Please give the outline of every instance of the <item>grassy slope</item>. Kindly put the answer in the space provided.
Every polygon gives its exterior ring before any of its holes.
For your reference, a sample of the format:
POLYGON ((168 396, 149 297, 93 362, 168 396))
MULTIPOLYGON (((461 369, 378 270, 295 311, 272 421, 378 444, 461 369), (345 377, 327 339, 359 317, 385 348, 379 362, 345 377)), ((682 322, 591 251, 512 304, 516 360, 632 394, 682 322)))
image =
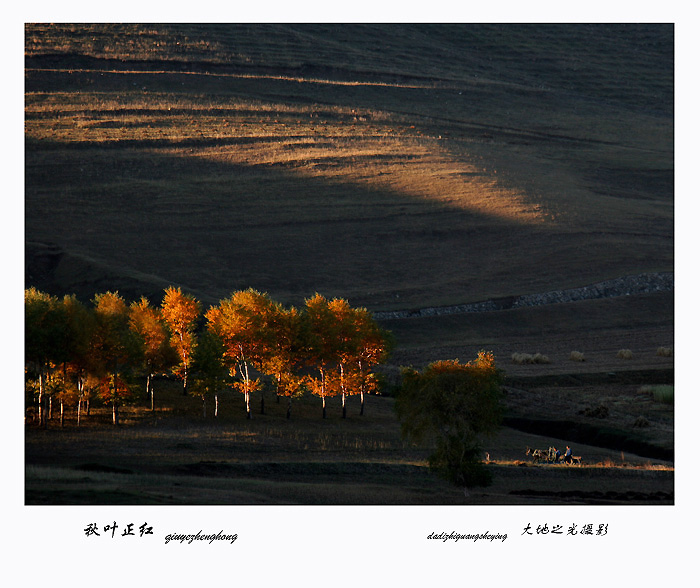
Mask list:
MULTIPOLYGON (((27 241, 57 244, 67 252, 47 285, 89 296, 99 288, 114 287, 131 296, 144 291, 155 298, 165 284, 178 283, 212 303, 238 288, 254 286, 285 302, 298 304, 315 290, 376 309, 455 303, 581 284, 635 272, 672 269, 672 29, 668 27, 524 26, 210 26, 201 25, 84 27, 28 25, 26 40, 26 212, 27 241)), ((29 274, 41 287, 47 261, 42 257, 29 274)))
MULTIPOLYGON (((145 293, 158 302, 164 286, 177 283, 211 303, 239 288, 255 287, 284 302, 297 304, 315 291, 344 297, 375 310, 450 304, 587 284, 609 277, 673 268, 673 207, 672 28, 636 26, 351 26, 241 25, 111 26, 29 25, 26 38, 26 189, 27 283, 58 293, 76 292, 84 298, 111 288, 133 298, 145 293)), ((673 295, 659 294, 477 315, 392 322, 399 346, 389 369, 446 357, 472 358, 480 347, 495 349, 499 363, 513 376, 574 371, 598 372, 673 367, 673 358, 656 358, 654 349, 673 340, 673 295), (537 368, 507 364, 512 352, 546 352, 554 362, 537 368), (633 347, 636 359, 626 363, 614 357, 620 347, 633 347), (587 362, 573 367, 567 356, 574 348, 586 353, 587 362)), ((394 415, 383 404, 378 432, 354 419, 328 432, 335 448, 322 457, 346 468, 353 482, 348 494, 316 485, 314 501, 462 502, 461 492, 410 471, 426 454, 409 452, 398 440, 394 415), (356 466, 348 446, 354 443, 361 461, 368 452, 356 438, 386 443, 380 457, 389 470, 378 473, 356 466), (378 485, 362 485, 371 473, 378 485)), ((93 450, 88 430, 60 432, 65 446, 52 445, 53 456, 72 473, 28 469, 28 488, 37 502, 113 502, 231 501, 232 485, 199 475, 183 482, 181 470, 120 481, 72 480, 74 466, 104 456, 105 430, 96 430, 93 450), (64 495, 44 496, 45 479, 56 474, 64 495), (188 487, 173 499, 171 474, 188 487), (74 434, 84 450, 74 456, 74 434)), ((254 444, 244 443, 249 470, 235 491, 237 502, 308 502, 307 474, 319 475, 307 450, 287 457, 307 464, 292 473, 289 486, 260 483, 270 462, 278 463, 290 446, 263 446, 263 466, 254 444)), ((165 454, 190 467, 204 457, 230 462, 230 452, 207 454, 201 443, 230 444, 230 432, 193 428, 185 442, 131 423, 139 452, 155 441, 154 462, 165 454)), ((571 414, 600 398, 616 407, 627 400, 604 387, 564 393, 543 388, 510 395, 513 413, 536 417, 542 400, 571 414)), ((508 494, 512 491, 555 487, 563 479, 540 472, 524 478, 506 467, 482 502, 552 501, 508 494)), ((494 458, 517 459, 525 446, 559 442, 507 429, 489 448, 494 458)), ((42 464, 45 446, 57 436, 27 429, 27 464, 42 464)), ((313 444, 323 441, 317 409, 310 398, 310 421, 291 432, 313 444)), ((585 482, 569 477, 561 490, 601 487, 601 476, 585 482)), ((660 481, 651 472, 648 489, 672 490, 672 474, 660 481)), ((630 482, 605 472, 606 488, 627 488, 630 482)), ((258 437, 286 423, 255 421, 258 437)), ((672 430, 672 409, 658 422, 672 430)), ((588 457, 602 450, 584 447, 588 457)))

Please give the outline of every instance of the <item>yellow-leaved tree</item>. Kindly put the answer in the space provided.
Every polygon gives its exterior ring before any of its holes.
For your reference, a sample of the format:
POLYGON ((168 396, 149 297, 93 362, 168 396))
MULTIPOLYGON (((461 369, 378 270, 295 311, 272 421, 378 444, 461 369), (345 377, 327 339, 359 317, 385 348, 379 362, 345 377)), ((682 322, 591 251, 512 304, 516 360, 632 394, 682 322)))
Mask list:
POLYGON ((196 326, 202 312, 201 303, 193 296, 182 292, 180 288, 169 287, 165 290, 161 308, 162 316, 170 331, 170 342, 177 352, 178 356, 178 363, 174 366, 173 371, 183 382, 183 394, 187 396, 188 375, 196 340, 196 326))
POLYGON ((251 403, 251 394, 263 387, 259 375, 263 373, 265 362, 272 352, 274 341, 274 330, 270 327, 273 317, 278 311, 278 304, 267 295, 251 289, 234 292, 230 297, 221 301, 218 306, 211 307, 206 314, 209 330, 216 335, 223 345, 224 360, 230 371, 231 376, 237 377, 233 385, 244 397, 247 418, 252 419, 251 403))

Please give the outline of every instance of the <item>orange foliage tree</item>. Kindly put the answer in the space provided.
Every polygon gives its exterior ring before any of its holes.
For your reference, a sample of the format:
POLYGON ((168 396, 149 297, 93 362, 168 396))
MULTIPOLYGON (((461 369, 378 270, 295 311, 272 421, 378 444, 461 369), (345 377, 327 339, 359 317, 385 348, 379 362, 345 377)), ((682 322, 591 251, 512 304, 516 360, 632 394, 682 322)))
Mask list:
POLYGON ((267 295, 252 289, 234 292, 229 298, 220 301, 219 305, 209 309, 206 314, 208 329, 220 339, 224 347, 224 358, 230 370, 231 375, 239 377, 232 385, 244 395, 247 419, 252 419, 252 414, 250 404, 251 394, 262 388, 262 381, 257 375, 263 372, 265 362, 272 353, 274 336, 274 331, 271 327, 273 318, 278 310, 278 305, 267 295))
POLYGON ((140 340, 143 348, 143 364, 142 368, 146 376, 145 390, 146 396, 150 401, 151 411, 155 410, 153 379, 155 374, 164 372, 177 364, 180 358, 176 350, 171 344, 169 333, 160 308, 151 306, 147 298, 143 297, 138 301, 132 303, 130 307, 129 318, 130 327, 140 340))
POLYGON ((312 394, 320 397, 322 401, 322 417, 327 418, 326 398, 334 396, 339 392, 339 381, 334 377, 333 370, 337 364, 338 332, 336 318, 329 305, 329 301, 318 293, 306 300, 304 319, 305 323, 305 359, 307 364, 314 369, 314 373, 307 375, 306 382, 312 394))
POLYGON ((304 391, 304 380, 301 374, 303 359, 301 352, 303 348, 301 315, 296 308, 285 309, 280 305, 276 304, 268 315, 267 325, 270 345, 261 362, 261 371, 272 379, 278 401, 282 397, 288 398, 286 418, 291 419, 292 399, 300 397, 304 391))
POLYGON ((193 351, 196 344, 196 330, 197 322, 202 312, 201 303, 192 296, 182 292, 180 288, 169 287, 165 291, 161 307, 162 316, 171 332, 170 343, 176 349, 179 359, 178 363, 174 367, 172 372, 183 381, 183 395, 187 394, 188 375, 193 351))
POLYGON ((365 402, 364 398, 366 393, 378 392, 378 383, 373 370, 374 366, 385 362, 393 345, 393 340, 389 332, 380 328, 366 308, 353 309, 353 321, 356 339, 356 344, 350 365, 355 392, 359 394, 361 402, 360 409, 360 415, 364 415, 365 402))
POLYGON ((390 340, 388 333, 380 328, 366 309, 352 308, 346 300, 337 298, 329 300, 318 293, 306 301, 306 337, 307 362, 317 371, 306 379, 312 392, 322 398, 324 419, 326 415, 325 398, 337 395, 341 395, 342 415, 346 419, 346 396, 359 394, 361 398, 361 408, 360 413, 364 415, 364 394, 376 388, 376 379, 371 370, 377 364, 385 360, 389 350, 390 340))

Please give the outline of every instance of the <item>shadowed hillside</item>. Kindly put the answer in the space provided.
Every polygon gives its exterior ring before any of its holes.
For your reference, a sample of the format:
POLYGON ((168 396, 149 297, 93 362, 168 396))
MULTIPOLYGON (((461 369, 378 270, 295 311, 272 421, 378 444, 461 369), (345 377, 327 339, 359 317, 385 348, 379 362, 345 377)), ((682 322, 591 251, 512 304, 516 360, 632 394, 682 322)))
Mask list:
POLYGON ((254 288, 285 305, 301 305, 316 292, 368 308, 397 341, 389 361, 380 367, 380 395, 369 395, 367 415, 351 409, 349 418, 331 398, 328 419, 321 419, 318 399, 308 394, 294 401, 294 417, 264 389, 256 397, 260 410, 250 422, 241 409, 241 395, 227 388, 216 399, 216 413, 170 378, 158 377, 158 408, 146 410, 142 396, 124 409, 123 427, 113 427, 109 407, 98 404, 79 427, 70 418, 41 430, 26 418, 26 502, 41 504, 673 504, 674 446, 674 30, 673 25, 553 25, 29 24, 25 33, 25 284, 58 295, 73 293, 86 302, 98 293, 116 289, 128 301, 145 295, 157 306, 167 285, 179 286, 209 306, 241 289, 254 288), (484 445, 485 462, 494 472, 494 487, 471 497, 428 474, 428 446, 410 446, 402 436, 393 403, 402 368, 447 359, 471 360, 482 349, 491 351, 503 373, 504 427, 484 445), (531 463, 525 447, 565 447, 568 443, 585 458, 582 467, 531 463))
MULTIPOLYGON (((87 300, 96 292, 115 288, 130 299, 144 294, 159 302, 164 287, 175 283, 211 304, 241 288, 254 287, 283 302, 297 305, 316 291, 380 311, 455 305, 574 288, 625 276, 673 270, 673 25, 46 25, 26 26, 26 283, 57 294, 74 292, 87 300)), ((659 324, 672 325, 672 305, 656 315, 659 324)), ((572 331, 586 321, 581 317, 571 322, 572 331)))

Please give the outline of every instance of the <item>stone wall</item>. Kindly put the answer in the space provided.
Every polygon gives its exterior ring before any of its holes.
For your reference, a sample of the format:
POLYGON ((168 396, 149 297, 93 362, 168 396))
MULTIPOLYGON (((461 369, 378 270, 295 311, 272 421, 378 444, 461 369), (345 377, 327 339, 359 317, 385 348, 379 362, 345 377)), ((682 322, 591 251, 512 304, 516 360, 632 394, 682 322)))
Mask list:
POLYGON ((378 320, 390 320, 478 312, 485 312, 544 305, 641 294, 657 292, 674 291, 674 275, 672 271, 664 273, 651 273, 628 276, 608 280, 582 287, 509 297, 459 305, 408 310, 375 312, 374 317, 378 320))

